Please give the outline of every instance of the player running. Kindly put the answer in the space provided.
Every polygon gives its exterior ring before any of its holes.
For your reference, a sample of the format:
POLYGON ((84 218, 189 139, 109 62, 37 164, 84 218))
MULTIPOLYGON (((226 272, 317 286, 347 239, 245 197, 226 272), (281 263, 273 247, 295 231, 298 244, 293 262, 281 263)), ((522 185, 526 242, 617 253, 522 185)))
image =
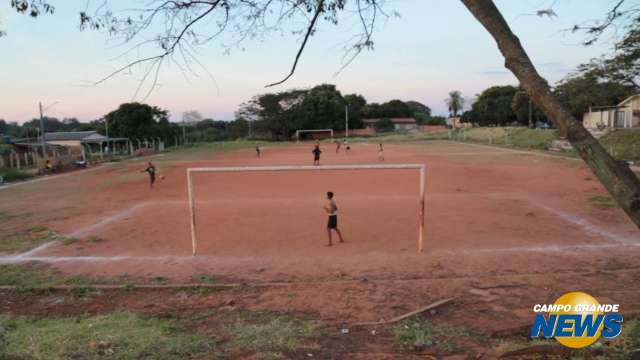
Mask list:
POLYGON ((261 150, 259 145, 256 145, 255 151, 256 149, 257 158, 260 158, 261 156, 261 150))
POLYGON ((320 149, 319 144, 316 144, 312 152, 314 155, 314 161, 313 165, 316 166, 320 165, 320 155, 322 152, 320 149))
POLYGON ((384 151, 382 143, 379 143, 379 148, 378 157, 379 161, 384 161, 384 151))
POLYGON ((343 238, 337 224, 337 214, 338 208, 336 203, 334 199, 334 192, 327 192, 327 202, 324 207, 324 209, 328 215, 327 233, 328 233, 328 246, 332 246, 332 230, 336 232, 339 237, 340 244, 344 242, 343 238))
POLYGON ((340 150, 341 146, 341 142, 338 140, 335 141, 336 147, 336 154, 338 154, 340 150))
POLYGON ((147 172, 149 175, 150 184, 150 188, 153 188, 153 186, 155 182, 156 169, 154 165, 149 160, 147 168, 141 171, 142 172, 147 172))

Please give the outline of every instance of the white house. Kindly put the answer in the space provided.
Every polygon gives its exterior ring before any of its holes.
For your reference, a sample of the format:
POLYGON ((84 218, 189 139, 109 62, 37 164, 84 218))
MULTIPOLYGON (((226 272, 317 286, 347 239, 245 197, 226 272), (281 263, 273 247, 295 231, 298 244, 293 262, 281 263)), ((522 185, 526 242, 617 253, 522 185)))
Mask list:
POLYGON ((601 130, 608 129, 640 128, 640 93, 629 97, 617 105, 613 106, 590 107, 589 112, 585 113, 583 117, 583 124, 585 128, 593 130, 597 129, 601 130))
MULTIPOLYGON (((417 123, 415 118, 390 118, 394 125, 394 130, 399 131, 405 131, 412 130, 417 128, 417 123)), ((375 126, 382 118, 375 118, 373 119, 362 119, 366 129, 367 128, 375 128, 375 126)))

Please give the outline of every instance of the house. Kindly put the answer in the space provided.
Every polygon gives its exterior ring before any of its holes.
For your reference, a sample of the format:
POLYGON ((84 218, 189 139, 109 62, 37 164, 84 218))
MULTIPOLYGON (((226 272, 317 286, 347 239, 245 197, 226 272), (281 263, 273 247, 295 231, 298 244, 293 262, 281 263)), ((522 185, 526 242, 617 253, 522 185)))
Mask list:
MULTIPOLYGON (((407 131, 417 129, 417 123, 415 118, 389 118, 394 124, 394 131, 407 131)), ((382 118, 375 118, 373 119, 364 119, 362 120, 366 128, 374 128, 375 130, 375 126, 382 118)))
POLYGON ((617 105, 613 106, 608 106, 590 107, 588 112, 583 115, 583 124, 585 128, 592 130, 617 129, 640 128, 640 93, 629 97, 617 105))
POLYGON ((52 144, 64 146, 79 147, 85 142, 99 142, 100 140, 105 141, 108 139, 106 136, 102 135, 95 131, 73 131, 71 132, 55 132, 45 133, 45 142, 52 144))

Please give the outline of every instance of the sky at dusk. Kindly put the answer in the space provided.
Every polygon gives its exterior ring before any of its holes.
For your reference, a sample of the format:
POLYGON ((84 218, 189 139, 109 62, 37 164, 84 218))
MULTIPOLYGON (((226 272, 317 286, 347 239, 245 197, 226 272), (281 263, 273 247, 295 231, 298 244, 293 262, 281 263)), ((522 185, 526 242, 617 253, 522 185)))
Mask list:
MULTIPOLYGON (((158 87, 145 101, 169 110, 173 121, 179 121, 183 111, 198 110, 206 117, 224 120, 232 120, 239 105, 258 94, 295 88, 308 88, 321 83, 334 83, 343 94, 360 93, 370 102, 383 102, 393 99, 414 100, 427 104, 436 115, 446 113, 444 100, 451 89, 461 91, 469 104, 477 93, 492 85, 518 84, 516 80, 503 66, 504 61, 494 41, 458 0, 397 0, 386 2, 385 8, 399 12, 400 18, 391 18, 379 24, 374 35, 375 50, 364 52, 338 76, 334 75, 341 65, 344 43, 358 30, 356 19, 346 16, 337 27, 323 22, 311 40, 292 79, 274 88, 265 89, 264 85, 281 79, 289 70, 299 44, 299 36, 275 35, 261 41, 249 41, 227 54, 222 46, 214 41, 197 48, 197 58, 212 76, 202 69, 195 69, 196 75, 186 73, 168 62, 161 69, 158 87)), ((86 86, 87 82, 96 80, 144 53, 131 53, 120 57, 129 47, 110 40, 105 33, 90 31, 79 31, 77 13, 87 7, 87 0, 50 0, 57 7, 54 14, 35 19, 14 13, 7 0, 0 3, 0 29, 7 31, 7 36, 0 39, 1 68, 0 73, 0 118, 21 123, 38 116, 38 100, 46 105, 58 102, 45 115, 59 118, 72 117, 87 121, 99 118, 124 102, 131 101, 142 74, 142 68, 112 79, 98 86, 86 86)), ((577 23, 604 16, 612 1, 598 0, 505 0, 495 1, 542 75, 552 84, 561 79, 579 65, 610 50, 611 45, 606 42, 589 47, 579 45, 584 36, 564 31, 577 23), (552 3, 558 16, 552 20, 529 15, 539 9, 548 8, 552 3)), ((115 8, 134 1, 110 1, 115 8)), ((90 1, 89 6, 96 6, 98 1, 90 1)))

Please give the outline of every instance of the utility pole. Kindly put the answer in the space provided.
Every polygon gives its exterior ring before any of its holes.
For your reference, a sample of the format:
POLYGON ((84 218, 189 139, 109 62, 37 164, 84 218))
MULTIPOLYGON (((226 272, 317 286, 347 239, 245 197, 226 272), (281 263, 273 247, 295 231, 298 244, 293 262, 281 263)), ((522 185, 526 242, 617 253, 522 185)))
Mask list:
POLYGON ((105 116, 104 121, 105 119, 105 134, 107 138, 107 153, 111 152, 110 151, 108 139, 109 139, 109 133, 108 120, 105 116))
POLYGON ((348 137, 349 135, 349 121, 348 114, 349 104, 345 105, 345 137, 348 137))
POLYGON ((42 104, 43 103, 39 102, 40 123, 40 129, 41 145, 43 157, 47 157, 46 154, 45 135, 44 130, 43 109, 42 104))
POLYGON ((529 128, 533 128, 532 113, 532 100, 530 96, 529 97, 529 128))
POLYGON ((186 142, 186 132, 185 121, 184 116, 182 122, 183 138, 183 145, 184 145, 188 144, 186 142))

